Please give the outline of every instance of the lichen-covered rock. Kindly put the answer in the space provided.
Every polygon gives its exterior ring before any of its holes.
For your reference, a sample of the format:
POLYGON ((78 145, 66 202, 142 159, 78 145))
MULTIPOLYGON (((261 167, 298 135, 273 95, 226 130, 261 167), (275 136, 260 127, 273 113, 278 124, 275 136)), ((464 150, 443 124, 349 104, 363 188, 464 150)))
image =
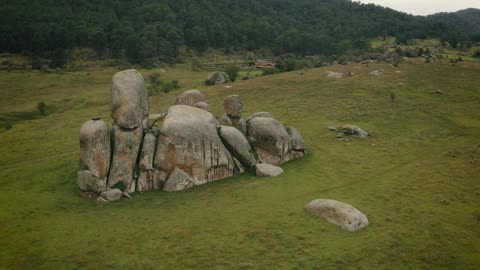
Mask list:
POLYGON ((316 216, 324 219, 331 223, 336 225, 347 231, 353 232, 368 226, 369 222, 365 214, 360 211, 351 205, 334 200, 324 199, 318 199, 312 201, 304 207, 305 209, 312 214, 316 216))
POLYGON ((256 174, 257 176, 266 177, 274 177, 279 175, 283 173, 283 169, 279 167, 264 163, 260 163, 255 165, 256 170, 256 174))
POLYGON ((205 98, 201 92, 199 90, 193 89, 194 90, 189 90, 184 92, 177 97, 176 101, 176 105, 181 105, 196 106, 194 105, 201 102, 206 103, 207 103, 205 98))
POLYGON ((253 151, 248 141, 244 135, 236 128, 228 126, 219 126, 218 130, 220 137, 226 148, 232 153, 235 158, 239 160, 241 164, 245 167, 251 167, 257 163, 255 158, 253 154, 252 155, 253 151))
POLYGON ((169 177, 168 180, 164 186, 163 190, 167 192, 172 192, 179 191, 190 188, 194 186, 194 183, 190 176, 183 171, 177 168, 176 167, 169 177))
POLYGON ((139 127, 142 128, 146 128, 148 124, 148 117, 149 109, 148 96, 145 88, 143 76, 137 70, 131 69, 119 72, 114 75, 112 81, 111 100, 110 104, 111 114, 115 125, 125 129, 131 130, 139 127))
POLYGON ((222 143, 216 129, 216 122, 212 114, 206 111, 193 107, 181 105, 177 105, 169 107, 168 114, 163 123, 158 141, 154 164, 156 171, 156 181, 164 183, 170 174, 175 168, 179 168, 189 175, 197 186, 204 183, 233 176, 237 171, 235 163, 231 155, 222 143))
POLYGON ((266 163, 274 165, 278 165, 290 160, 291 158, 291 139, 284 126, 278 121, 276 119, 263 117, 257 117, 250 120, 247 125, 247 139, 249 140, 257 154, 259 159, 262 163, 266 163))
POLYGON ((115 125, 112 129, 113 146, 112 163, 109 176, 108 187, 118 187, 131 193, 135 191, 135 175, 136 163, 143 135, 143 129, 139 128, 132 130, 123 130, 115 125))
POLYGON ((240 96, 238 95, 231 95, 226 98, 224 102, 224 106, 227 116, 231 117, 232 118, 241 118, 243 113, 243 103, 240 96))
POLYGON ((77 184, 81 191, 100 193, 106 190, 107 180, 110 165, 111 151, 109 130, 105 122, 98 119, 91 120, 83 124, 80 130, 80 150, 79 169, 77 177, 77 184))
POLYGON ((156 149, 157 139, 159 132, 158 128, 154 127, 154 128, 145 131, 145 133, 139 158, 137 186, 136 190, 141 192, 150 190, 154 188, 153 181, 154 183, 154 174, 153 161, 156 149))
POLYGON ((302 137, 298 131, 295 128, 291 127, 287 127, 286 130, 290 137, 291 147, 291 153, 292 159, 300 158, 304 156, 306 152, 305 144, 302 137))

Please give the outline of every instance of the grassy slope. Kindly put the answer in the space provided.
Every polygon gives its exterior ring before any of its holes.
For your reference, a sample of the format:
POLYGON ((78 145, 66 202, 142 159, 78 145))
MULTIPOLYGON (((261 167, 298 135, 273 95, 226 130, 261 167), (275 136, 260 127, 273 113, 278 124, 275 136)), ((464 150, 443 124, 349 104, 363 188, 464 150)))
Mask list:
MULTIPOLYGON (((150 192, 135 195, 134 199, 102 205, 80 198, 75 188, 79 126, 94 114, 108 119, 109 81, 115 70, 69 73, 63 75, 19 72, 0 73, 0 112, 33 112, 40 97, 55 106, 48 116, 15 123, 11 130, 0 133, 0 269, 166 269, 179 268, 200 269, 376 269, 473 269, 480 264, 480 144, 480 63, 448 64, 401 63, 401 74, 381 64, 367 66, 336 66, 306 71, 302 77, 297 71, 234 83, 232 88, 200 86, 207 74, 178 69, 163 74, 165 79, 177 79, 186 87, 199 87, 207 97, 216 115, 222 114, 223 98, 231 94, 241 94, 248 114, 258 111, 270 111, 285 124, 295 126, 302 134, 310 150, 308 157, 284 165, 285 174, 277 178, 263 179, 247 174, 177 193, 150 192), (302 207, 314 198, 332 198, 353 204, 369 216, 372 225, 357 233, 348 233, 306 213, 302 207), (374 136, 363 141, 338 142, 325 126, 352 122, 373 132, 374 136), (357 76, 335 80, 326 77, 326 70, 337 71, 353 70, 357 76), (386 68, 386 74, 376 77, 367 73, 378 68, 386 68), (397 95, 393 105, 389 100, 391 90, 397 95), (431 94, 436 89, 442 90, 444 95, 431 94)), ((179 92, 151 98, 152 113, 166 110, 179 92)))

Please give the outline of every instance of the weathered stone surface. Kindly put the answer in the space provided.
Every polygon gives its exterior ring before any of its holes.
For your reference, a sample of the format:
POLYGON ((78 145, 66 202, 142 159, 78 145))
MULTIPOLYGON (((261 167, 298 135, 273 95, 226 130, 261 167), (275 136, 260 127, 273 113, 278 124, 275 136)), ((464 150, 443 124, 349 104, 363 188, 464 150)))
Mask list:
POLYGON ((260 163, 255 165, 256 170, 256 174, 257 176, 274 177, 279 175, 283 173, 283 169, 279 167, 264 163, 260 163))
POLYGON ((230 117, 227 115, 223 115, 217 119, 219 125, 230 126, 232 126, 238 129, 242 134, 246 135, 247 129, 247 124, 244 118, 234 118, 230 117))
POLYGON ((115 125, 128 130, 134 129, 139 127, 146 128, 148 124, 148 117, 149 109, 148 96, 145 88, 143 76, 136 70, 132 69, 116 73, 112 80, 111 101, 110 103, 111 115, 114 120, 115 125))
POLYGON ((163 189, 164 191, 168 192, 172 192, 179 191, 190 188, 194 186, 194 183, 190 176, 180 169, 176 168, 175 168, 173 172, 170 175, 163 189))
POLYGON ((135 172, 137 159, 143 135, 143 129, 139 128, 125 131, 116 126, 112 128, 112 137, 114 138, 113 145, 114 145, 112 159, 112 165, 110 171, 108 183, 108 187, 112 187, 119 185, 118 187, 131 193, 135 191, 135 172))
POLYGON ((342 125, 344 126, 340 126, 339 129, 340 133, 346 135, 351 135, 356 136, 362 139, 366 139, 369 135, 370 134, 357 126, 353 125, 342 125))
POLYGON ((231 95, 226 98, 224 102, 224 106, 227 116, 231 117, 232 118, 241 118, 243 113, 243 103, 240 96, 238 95, 231 95))
POLYGON ((209 105, 205 102, 198 102, 193 105, 194 107, 202 109, 206 111, 210 111, 209 105))
POLYGON ((123 192, 119 189, 109 189, 108 191, 102 192, 100 197, 106 201, 108 201, 109 202, 118 200, 123 197, 123 192))
POLYGON ((184 92, 178 96, 176 101, 176 105, 181 105, 196 106, 194 105, 200 102, 207 103, 205 98, 201 92, 199 90, 193 89, 194 90, 189 90, 184 92))
POLYGON ((368 226, 369 222, 365 214, 360 211, 352 206, 351 205, 334 200, 324 199, 318 199, 312 201, 304 207, 306 210, 315 216, 323 218, 329 222, 338 226, 345 230, 353 232, 368 226))
POLYGON ((253 114, 247 119, 247 122, 257 117, 272 118, 274 118, 273 114, 269 112, 257 112, 253 114))
POLYGON ((79 169, 77 177, 77 183, 80 190, 89 192, 100 193, 106 190, 107 180, 110 165, 111 151, 109 130, 105 122, 98 120, 90 120, 82 125, 80 132, 80 152, 79 169))
POLYGON ((139 158, 139 173, 137 181, 137 191, 141 192, 153 189, 154 174, 153 161, 155 153, 157 141, 157 137, 159 132, 157 127, 145 131, 142 147, 139 158))
POLYGON ((164 183, 170 174, 176 167, 186 172, 190 176, 196 185, 198 185, 232 176, 237 172, 233 158, 222 143, 216 129, 216 122, 212 114, 206 111, 193 107, 181 105, 176 105, 169 108, 168 114, 163 123, 158 141, 156 154, 154 164, 156 171, 156 181, 164 183))
POLYGON ((291 127, 287 127, 286 130, 290 137, 291 147, 291 158, 294 159, 303 157, 306 153, 305 143, 304 142, 302 137, 298 131, 295 128, 291 127))
POLYGON ((218 131, 221 139, 227 149, 232 153, 235 158, 239 160, 241 164, 245 167, 251 167, 257 163, 255 158, 253 154, 252 155, 253 151, 248 141, 244 135, 236 128, 228 126, 219 126, 218 131))
POLYGON ((280 122, 273 118, 257 117, 250 120, 247 125, 247 139, 249 140, 257 154, 260 161, 267 164, 278 165, 290 160, 291 156, 290 137, 285 128, 280 122))

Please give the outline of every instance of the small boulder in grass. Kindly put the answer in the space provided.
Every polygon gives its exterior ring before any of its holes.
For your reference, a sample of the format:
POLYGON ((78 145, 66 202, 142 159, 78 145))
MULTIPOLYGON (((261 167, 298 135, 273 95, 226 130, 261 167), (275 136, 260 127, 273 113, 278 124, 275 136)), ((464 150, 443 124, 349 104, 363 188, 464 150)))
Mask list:
POLYGON ((369 225, 368 219, 366 215, 356 208, 348 204, 334 200, 326 199, 317 199, 312 201, 305 206, 305 210, 315 216, 320 217, 328 221, 328 222, 336 225, 347 231, 354 232, 363 228, 369 225))
POLYGON ((274 177, 279 175, 283 173, 283 169, 279 167, 272 165, 264 163, 260 163, 255 165, 256 169, 256 174, 257 176, 270 177, 274 177))

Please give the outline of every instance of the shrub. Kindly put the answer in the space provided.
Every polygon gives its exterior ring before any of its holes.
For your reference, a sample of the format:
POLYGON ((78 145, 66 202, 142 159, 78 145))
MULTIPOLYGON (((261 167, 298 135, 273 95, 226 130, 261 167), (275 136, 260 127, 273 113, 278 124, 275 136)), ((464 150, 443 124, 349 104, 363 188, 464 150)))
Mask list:
POLYGON ((264 69, 262 72, 262 76, 270 75, 281 72, 278 68, 273 68, 271 69, 264 69))
POLYGON ((239 67, 232 65, 226 68, 225 72, 228 76, 230 80, 230 81, 235 82, 238 77, 239 67))
POLYGON ((39 109, 40 114, 45 115, 46 113, 46 103, 42 101, 40 101, 37 105, 38 111, 39 109))
POLYGON ((152 84, 157 84, 161 83, 160 76, 160 74, 158 73, 153 73, 148 75, 149 82, 152 84))
POLYGON ((9 121, 11 120, 6 119, 4 124, 4 128, 7 130, 9 130, 13 127, 11 122, 9 121))

